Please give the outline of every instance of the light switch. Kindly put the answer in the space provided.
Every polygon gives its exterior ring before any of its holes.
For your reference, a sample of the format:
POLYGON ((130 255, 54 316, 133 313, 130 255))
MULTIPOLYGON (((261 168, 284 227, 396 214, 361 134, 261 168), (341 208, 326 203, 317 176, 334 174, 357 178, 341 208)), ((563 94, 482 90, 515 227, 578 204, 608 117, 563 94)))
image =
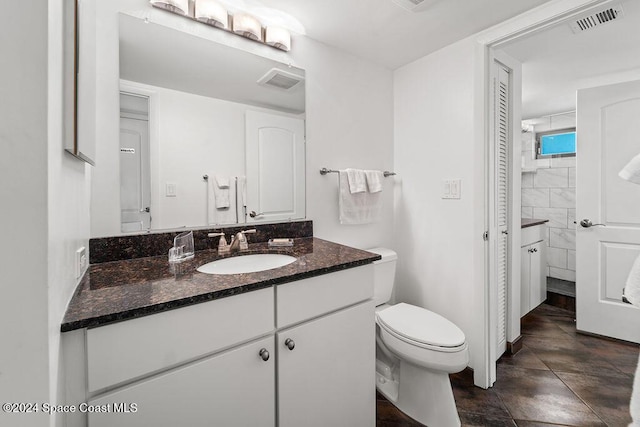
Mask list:
POLYGON ((177 184, 175 183, 166 182, 166 197, 176 197, 177 195, 177 184))
POLYGON ((461 199, 461 179, 449 179, 442 181, 442 199, 461 199))

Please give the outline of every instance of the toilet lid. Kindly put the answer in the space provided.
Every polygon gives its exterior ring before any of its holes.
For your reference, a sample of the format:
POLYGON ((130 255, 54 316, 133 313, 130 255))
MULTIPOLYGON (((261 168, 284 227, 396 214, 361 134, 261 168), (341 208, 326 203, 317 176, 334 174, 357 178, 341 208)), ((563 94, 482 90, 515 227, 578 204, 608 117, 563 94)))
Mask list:
POLYGON ((404 303, 400 303, 375 313, 382 325, 400 336, 420 343, 442 347, 457 347, 462 345, 465 341, 464 333, 454 324, 445 318, 435 313, 423 308, 404 303))

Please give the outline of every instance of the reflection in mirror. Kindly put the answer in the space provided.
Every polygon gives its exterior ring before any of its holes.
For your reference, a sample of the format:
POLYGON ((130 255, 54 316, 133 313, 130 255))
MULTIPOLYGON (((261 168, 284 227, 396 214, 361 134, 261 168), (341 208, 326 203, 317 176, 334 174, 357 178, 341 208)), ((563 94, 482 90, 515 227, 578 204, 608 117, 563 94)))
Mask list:
MULTIPOLYGON (((120 200, 105 200, 104 203, 120 203, 120 232, 125 233, 184 227, 199 227, 241 223, 262 223, 305 218, 304 116, 305 110, 304 71, 284 64, 127 14, 119 13, 120 95, 120 200)), ((99 197, 101 193, 94 185, 92 194, 99 197)))

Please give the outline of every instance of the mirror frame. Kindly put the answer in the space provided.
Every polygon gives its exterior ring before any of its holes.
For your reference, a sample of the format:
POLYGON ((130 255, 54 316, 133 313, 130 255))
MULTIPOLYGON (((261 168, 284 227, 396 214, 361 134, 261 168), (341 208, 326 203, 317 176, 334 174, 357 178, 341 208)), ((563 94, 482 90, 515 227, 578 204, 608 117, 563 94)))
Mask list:
POLYGON ((79 44, 79 0, 70 0, 65 9, 65 18, 74 23, 71 27, 74 33, 65 39, 65 50, 64 65, 65 79, 70 78, 66 75, 72 73, 71 88, 67 88, 65 92, 64 109, 64 136, 65 151, 77 158, 93 166, 95 162, 86 151, 80 147, 78 136, 78 92, 79 58, 80 53, 79 44), (73 6, 69 8, 68 4, 73 1, 73 6))

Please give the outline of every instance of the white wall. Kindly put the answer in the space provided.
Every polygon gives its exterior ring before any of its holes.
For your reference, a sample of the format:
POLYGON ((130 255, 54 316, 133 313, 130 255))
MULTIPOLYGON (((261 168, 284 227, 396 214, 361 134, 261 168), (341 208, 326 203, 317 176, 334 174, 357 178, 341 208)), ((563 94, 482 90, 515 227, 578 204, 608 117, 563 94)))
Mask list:
MULTIPOLYGON (((393 170, 393 85, 392 72, 309 39, 295 38, 292 56, 296 61, 296 65, 306 69, 306 86, 307 178, 307 218, 314 221, 314 234, 319 237, 360 248, 369 248, 377 246, 393 247, 393 196, 396 185, 394 178, 385 178, 383 190, 383 210, 380 222, 366 225, 340 225, 338 218, 338 174, 319 175, 319 170, 323 167, 334 169, 353 168, 393 170)), ((398 171, 402 175, 404 171, 398 171)))
MULTIPOLYGON (((47 1, 26 1, 18 3, 10 15, 4 13, 0 29, 0 49, 3 53, 3 60, 12 66, 0 68, 0 121, 0 145, 4 149, 0 161, 0 174, 5 184, 0 189, 4 208, 0 210, 0 222, 5 243, 0 250, 0 268, 2 272, 2 297, 0 301, 0 320, 4 326, 0 331, 0 402, 62 402, 63 394, 60 354, 60 326, 65 309, 76 285, 73 263, 75 248, 88 242, 88 185, 84 164, 64 153, 62 136, 63 108, 62 50, 63 32, 62 0, 47 1)), ((59 425, 61 419, 40 414, 15 415, 1 412, 0 425, 59 425)))
MULTIPOLYGON (((118 188, 118 153, 110 149, 109 141, 118 141, 118 61, 117 10, 139 10, 141 15, 152 14, 152 22, 178 20, 181 29, 244 50, 305 69, 306 73, 307 191, 307 218, 314 221, 314 229, 316 236, 363 248, 382 245, 391 246, 393 223, 393 179, 385 179, 383 216, 379 223, 367 225, 341 226, 338 220, 338 183, 336 174, 321 176, 318 169, 325 167, 336 169, 349 167, 384 170, 393 168, 393 79, 391 71, 352 56, 302 36, 294 36, 292 51, 287 53, 159 11, 153 10, 146 0, 93 0, 97 6, 96 47, 98 76, 95 82, 97 121, 95 136, 97 143, 96 166, 92 171, 93 187, 118 188)), ((91 220, 91 233, 94 238, 119 234, 119 207, 114 204, 104 209, 96 206, 96 193, 92 197, 91 220)), ((119 195, 107 191, 98 197, 119 200, 119 195)))
POLYGON ((471 71, 477 68, 477 48, 474 39, 466 39, 398 69, 394 72, 395 140, 395 169, 401 174, 402 184, 396 205, 395 230, 396 245, 399 257, 397 280, 396 299, 425 307, 447 317, 463 330, 469 343, 471 356, 470 366, 479 371, 484 369, 486 346, 484 332, 484 245, 482 239, 485 214, 484 191, 484 150, 483 135, 477 133, 476 101, 477 79, 471 71), (462 179, 461 199, 441 199, 442 179, 462 179))
MULTIPOLYGON (((10 14, 3 13, 0 26, 0 49, 5 66, 0 67, 0 146, 2 150, 0 157, 0 174, 3 184, 0 188, 1 201, 0 222, 4 244, 0 245, 0 263, 2 296, 0 300, 0 340, 2 347, 0 354, 0 402, 49 401, 48 295, 47 290, 47 118, 48 109, 45 97, 47 90, 47 58, 48 16, 46 3, 36 0, 17 3, 10 14)), ((0 425, 48 425, 48 420, 43 417, 31 417, 0 412, 0 425)))

